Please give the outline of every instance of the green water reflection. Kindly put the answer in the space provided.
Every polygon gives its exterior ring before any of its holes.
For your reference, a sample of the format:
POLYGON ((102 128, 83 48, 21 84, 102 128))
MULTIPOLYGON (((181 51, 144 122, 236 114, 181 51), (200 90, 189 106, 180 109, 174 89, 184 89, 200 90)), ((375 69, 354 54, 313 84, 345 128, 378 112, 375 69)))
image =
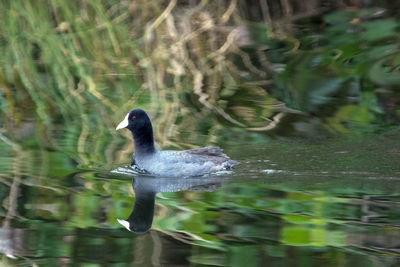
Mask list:
MULTIPOLYGON (((130 175, 111 174, 107 171, 80 170, 68 155, 48 155, 53 152, 41 153, 35 157, 47 167, 42 173, 16 173, 11 169, 3 170, 2 190, 3 214, 3 253, 16 256, 16 260, 4 259, 7 263, 34 262, 40 265, 70 263, 127 264, 186 264, 190 263, 239 266, 245 263, 255 266, 271 261, 280 264, 322 264, 335 265, 339 262, 372 265, 391 265, 398 259, 400 208, 399 200, 400 170, 399 165, 394 165, 384 145, 392 146, 398 143, 398 139, 385 138, 380 140, 381 150, 375 149, 380 162, 357 167, 363 160, 363 152, 377 145, 375 138, 356 142, 350 140, 342 143, 337 140, 307 143, 288 141, 272 141, 267 148, 248 145, 231 145, 225 151, 243 163, 231 174, 184 179, 141 177, 162 192, 157 195, 152 230, 143 235, 136 235, 127 231, 117 223, 117 218, 127 218, 131 211, 134 199, 130 175), (334 154, 338 152, 337 162, 327 159, 333 166, 327 167, 317 162, 328 155, 327 150, 334 154), (213 180, 213 186, 200 186, 213 180), (358 161, 351 162, 346 159, 358 157, 358 161), (350 156, 343 149, 349 149, 350 156), (245 156, 242 151, 250 151, 245 156), (56 169, 64 169, 61 174, 56 169), (186 190, 177 192, 167 191, 186 190)), ((22 163, 16 160, 7 166, 15 166, 22 163)))
POLYGON ((400 57, 398 7, 394 2, 373 1, 344 8, 345 1, 309 1, 300 8, 292 1, 261 1, 244 4, 240 1, 109 1, 105 4, 99 1, 39 0, 35 1, 5 1, 0 9, 0 211, 0 263, 6 266, 67 266, 186 266, 397 266, 400 261, 400 121, 399 71, 400 57), (134 107, 145 109, 152 119, 158 149, 185 149, 209 145, 220 145, 230 157, 241 162, 233 172, 187 179, 156 178, 110 171, 128 165, 134 148, 128 132, 115 132, 115 125, 134 107), (127 231, 116 219, 128 219, 139 196, 138 187, 155 194, 153 221, 152 202, 142 206, 147 218, 140 235, 127 231))

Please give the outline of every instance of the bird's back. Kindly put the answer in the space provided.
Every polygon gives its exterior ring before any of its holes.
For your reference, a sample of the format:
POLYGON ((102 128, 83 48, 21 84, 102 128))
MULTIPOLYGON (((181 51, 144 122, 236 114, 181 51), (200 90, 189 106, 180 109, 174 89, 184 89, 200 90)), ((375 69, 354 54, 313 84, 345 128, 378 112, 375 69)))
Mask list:
POLYGON ((220 148, 212 146, 181 151, 168 150, 164 151, 157 151, 153 154, 143 158, 135 158, 136 164, 141 168, 153 174, 160 175, 175 176, 197 176, 219 171, 232 169, 230 168, 233 166, 239 163, 238 162, 230 159, 227 155, 224 154, 220 148))

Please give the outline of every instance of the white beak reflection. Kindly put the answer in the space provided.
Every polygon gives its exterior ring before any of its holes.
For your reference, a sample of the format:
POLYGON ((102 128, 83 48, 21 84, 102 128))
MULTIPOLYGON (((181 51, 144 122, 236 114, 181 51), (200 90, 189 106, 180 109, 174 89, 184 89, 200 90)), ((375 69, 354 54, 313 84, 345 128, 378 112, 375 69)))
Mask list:
POLYGON ((130 225, 128 221, 119 219, 117 219, 118 222, 128 230, 131 231, 130 229, 130 225))

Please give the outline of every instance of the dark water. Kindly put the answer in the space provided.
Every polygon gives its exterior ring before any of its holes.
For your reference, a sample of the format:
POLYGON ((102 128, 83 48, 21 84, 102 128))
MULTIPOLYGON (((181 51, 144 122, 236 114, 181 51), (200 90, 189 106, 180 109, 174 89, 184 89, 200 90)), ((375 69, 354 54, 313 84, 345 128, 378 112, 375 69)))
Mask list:
MULTIPOLYGON (((196 0, 174 9, 170 18, 145 38, 140 37, 162 9, 158 5, 128 6, 129 1, 114 1, 108 10, 99 2, 76 7, 69 1, 50 1, 54 5, 41 5, 39 1, 26 5, 13 1, 0 10, 6 19, 0 21, 0 242, 0 266, 400 266, 400 72, 400 25, 396 1, 365 1, 367 8, 355 7, 337 10, 321 0, 321 12, 301 14, 301 5, 279 14, 297 18, 289 24, 272 15, 273 27, 259 18, 246 20, 228 19, 229 13, 238 18, 244 13, 264 15, 256 5, 238 5, 234 11, 223 4, 214 10, 202 2, 191 12, 184 13, 196 0), (127 131, 115 132, 115 127, 131 108, 144 108, 151 116, 158 148, 166 149, 186 149, 210 145, 220 146, 231 158, 241 163, 231 172, 188 178, 149 177, 127 169, 134 146, 127 131), (142 234, 130 232, 122 225, 131 222, 130 229, 142 234)), ((299 1, 259 1, 273 4, 270 10, 279 9, 280 4, 299 1)))
MULTIPOLYGON (((233 143, 225 148, 225 152, 242 163, 232 172, 204 177, 186 178, 149 177, 133 174, 109 173, 113 169, 124 166, 128 159, 108 168, 79 166, 65 153, 43 150, 38 150, 10 153, 2 156, 1 192, 2 204, 1 252, 9 257, 2 258, 5 264, 29 265, 36 264, 40 266, 82 264, 121 266, 137 266, 162 265, 171 266, 194 265, 229 266, 314 266, 394 266, 399 264, 400 230, 400 167, 398 163, 400 150, 399 135, 390 134, 360 138, 271 140, 265 146, 233 143), (129 218, 134 200, 132 180, 137 198, 150 194, 150 201, 137 206, 136 213, 151 213, 151 194, 156 192, 154 220, 150 231, 139 235, 128 231, 116 220, 129 218), (35 157, 29 166, 25 157, 35 157)), ((9 144, 2 143, 2 149, 9 144)))

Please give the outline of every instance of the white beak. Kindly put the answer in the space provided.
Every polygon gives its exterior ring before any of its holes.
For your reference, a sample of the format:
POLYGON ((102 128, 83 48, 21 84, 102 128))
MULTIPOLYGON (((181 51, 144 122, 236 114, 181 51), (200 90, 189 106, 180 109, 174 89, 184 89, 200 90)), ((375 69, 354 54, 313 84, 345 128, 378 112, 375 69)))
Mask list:
POLYGON ((130 231, 131 231, 129 227, 130 226, 128 221, 119 219, 116 220, 123 226, 130 231))
POLYGON ((125 117, 123 121, 120 122, 116 128, 116 130, 117 130, 127 127, 129 123, 128 120, 129 112, 125 117))

